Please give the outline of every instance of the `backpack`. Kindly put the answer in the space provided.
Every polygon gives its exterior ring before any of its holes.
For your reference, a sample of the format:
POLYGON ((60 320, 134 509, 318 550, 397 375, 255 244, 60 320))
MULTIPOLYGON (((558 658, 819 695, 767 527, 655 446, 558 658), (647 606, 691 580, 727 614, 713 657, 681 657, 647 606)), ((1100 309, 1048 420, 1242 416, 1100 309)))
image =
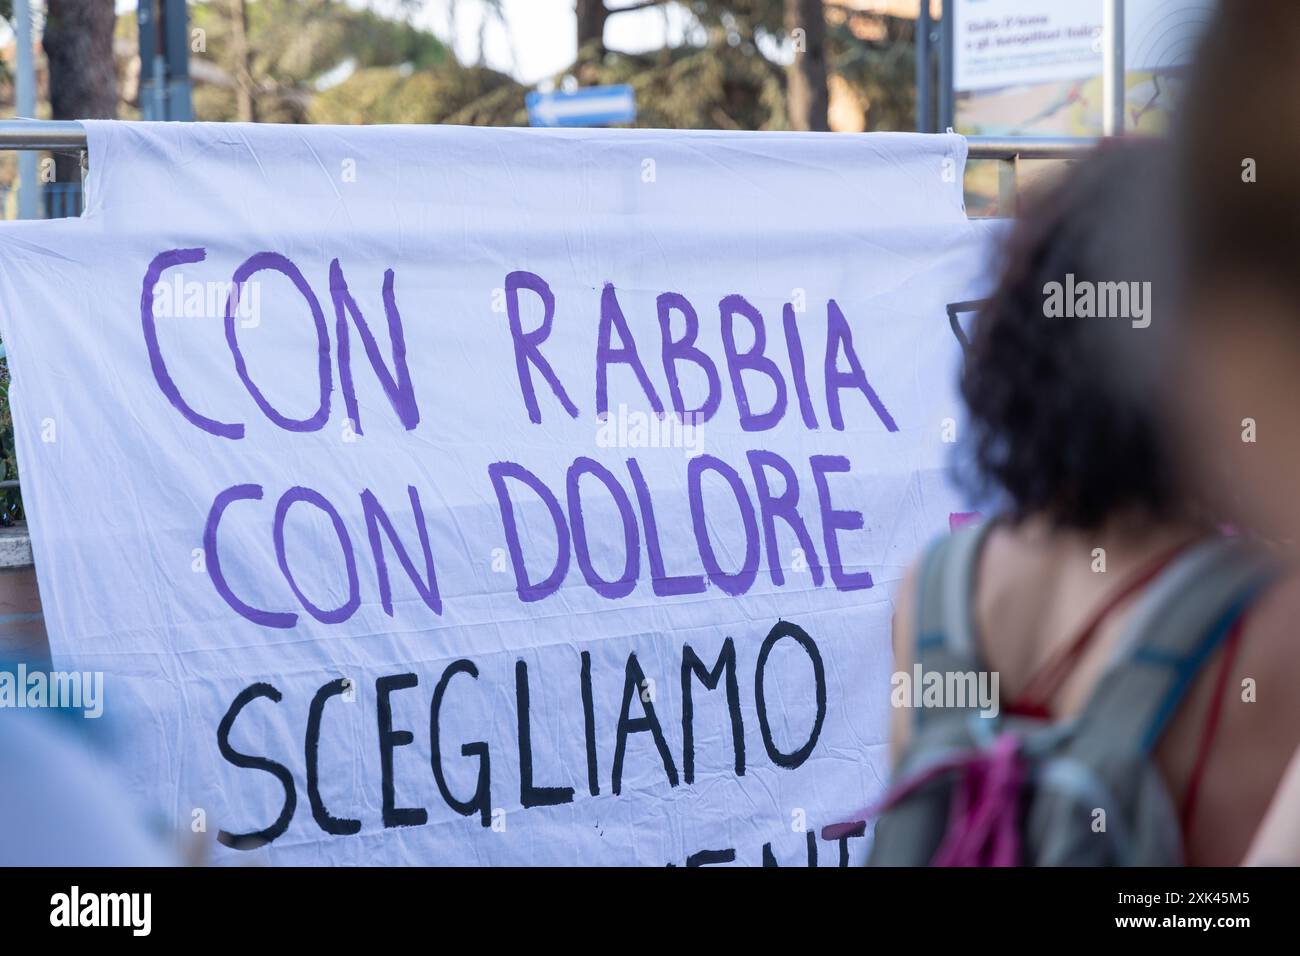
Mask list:
MULTIPOLYGON (((1181 865, 1184 856, 1178 813, 1151 753, 1195 677, 1253 600, 1273 579, 1269 565, 1237 538, 1213 537, 1182 551, 1139 595, 1111 659, 1079 715, 1061 722, 1004 714, 982 716, 978 700, 952 706, 915 708, 913 733, 879 813, 867 865, 1181 865)), ((924 672, 976 674, 984 670, 973 636, 973 582, 980 547, 991 522, 966 527, 936 543, 926 553, 918 579, 917 624, 914 659, 924 672)))

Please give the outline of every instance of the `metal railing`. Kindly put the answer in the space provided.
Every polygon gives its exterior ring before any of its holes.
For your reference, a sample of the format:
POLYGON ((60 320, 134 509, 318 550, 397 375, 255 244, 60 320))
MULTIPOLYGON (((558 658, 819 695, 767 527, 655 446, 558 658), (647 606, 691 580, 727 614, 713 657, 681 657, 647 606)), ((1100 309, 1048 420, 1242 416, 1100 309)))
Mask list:
POLYGON ((994 160, 1000 163, 998 175, 998 212, 1003 215, 1013 215, 1020 181, 1020 161, 1079 159, 1101 141, 1094 137, 1012 137, 1008 138, 988 137, 968 137, 968 158, 975 160, 994 160))
POLYGON ((47 121, 23 119, 0 120, 0 149, 41 150, 56 152, 79 153, 86 150, 86 135, 84 127, 77 121, 47 121))
MULTIPOLYGON (((992 137, 968 136, 971 157, 979 159, 1060 159, 1073 157, 1095 145, 1099 139, 1091 137, 992 137)), ((45 121, 21 119, 0 120, 0 149, 21 149, 76 153, 86 151, 86 132, 78 121, 45 121)))
POLYGON ((988 137, 974 136, 967 138, 970 158, 1015 161, 1021 160, 1066 159, 1076 158, 1094 147, 1101 141, 1097 137, 988 137))
MULTIPOLYGON (((1089 137, 976 137, 968 137, 969 158, 975 160, 995 160, 1000 162, 998 185, 999 212, 1013 209, 1022 161, 1076 159, 1097 145, 1099 139, 1089 137)), ((87 143, 85 129, 76 121, 42 121, 19 119, 0 121, 0 149, 32 150, 79 154, 84 178, 87 161, 87 143)))
POLYGON ((0 120, 0 148, 24 151, 42 151, 79 156, 81 175, 79 182, 49 182, 43 184, 41 206, 45 218, 62 218, 80 216, 84 203, 85 181, 88 161, 86 133, 80 123, 73 121, 43 121, 23 119, 0 120))

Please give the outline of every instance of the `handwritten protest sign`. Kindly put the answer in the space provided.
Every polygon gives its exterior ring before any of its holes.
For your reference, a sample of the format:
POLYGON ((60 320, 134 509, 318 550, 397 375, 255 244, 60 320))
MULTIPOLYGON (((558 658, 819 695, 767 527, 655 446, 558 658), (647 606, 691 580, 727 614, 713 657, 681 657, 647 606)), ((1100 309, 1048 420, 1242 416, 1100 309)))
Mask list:
POLYGON ((91 123, 88 213, 77 221, 12 224, 0 234, 0 293, 24 497, 55 664, 106 673, 104 713, 125 727, 128 782, 181 829, 213 833, 219 860, 288 863, 838 864, 863 859, 865 827, 824 830, 859 818, 885 780, 892 590, 913 555, 962 508, 943 477, 958 351, 945 308, 983 293, 988 228, 965 220, 960 192, 965 143, 957 137, 91 123))

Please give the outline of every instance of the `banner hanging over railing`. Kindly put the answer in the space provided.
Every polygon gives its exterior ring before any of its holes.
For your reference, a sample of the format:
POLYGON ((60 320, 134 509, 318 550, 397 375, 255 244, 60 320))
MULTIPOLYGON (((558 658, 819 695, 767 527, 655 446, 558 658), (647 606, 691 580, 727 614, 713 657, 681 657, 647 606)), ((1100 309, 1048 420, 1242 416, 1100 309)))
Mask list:
POLYGON ((891 594, 906 565, 960 507, 943 474, 958 412, 952 383, 960 350, 946 308, 985 293, 989 225, 967 222, 962 205, 963 140, 944 136, 88 123, 92 201, 80 220, 12 224, 0 232, 0 302, 24 495, 55 666, 106 674, 103 712, 125 730, 128 783, 179 831, 211 833, 221 862, 489 864, 853 863, 866 854, 862 814, 887 777, 891 594))

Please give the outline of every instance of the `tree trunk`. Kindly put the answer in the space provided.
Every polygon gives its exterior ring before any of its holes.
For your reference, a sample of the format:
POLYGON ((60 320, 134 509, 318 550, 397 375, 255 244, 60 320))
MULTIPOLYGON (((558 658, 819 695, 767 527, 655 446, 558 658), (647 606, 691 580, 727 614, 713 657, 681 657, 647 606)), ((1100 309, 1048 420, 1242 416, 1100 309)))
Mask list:
POLYGON ((609 12, 603 0, 576 0, 577 38, 578 56, 581 60, 586 49, 597 57, 603 56, 605 50, 603 38, 605 25, 609 12))
POLYGON ((256 122, 256 113, 253 92, 254 83, 251 73, 250 54, 247 37, 248 25, 245 0, 230 0, 232 52, 235 67, 236 93, 236 119, 241 122, 256 122))
POLYGON ((829 98, 827 80, 824 9, 822 0, 784 0, 785 12, 785 25, 795 47, 795 59, 788 69, 787 106, 789 124, 792 129, 804 131, 828 131, 828 114, 829 98))
MULTIPOLYGON (((114 4, 103 0, 48 0, 47 13, 42 42, 48 65, 51 112, 54 120, 111 119, 116 117, 117 89, 112 43, 115 20, 114 4)), ((56 159, 56 178, 63 183, 80 179, 80 166, 77 156, 58 155, 56 159)))

